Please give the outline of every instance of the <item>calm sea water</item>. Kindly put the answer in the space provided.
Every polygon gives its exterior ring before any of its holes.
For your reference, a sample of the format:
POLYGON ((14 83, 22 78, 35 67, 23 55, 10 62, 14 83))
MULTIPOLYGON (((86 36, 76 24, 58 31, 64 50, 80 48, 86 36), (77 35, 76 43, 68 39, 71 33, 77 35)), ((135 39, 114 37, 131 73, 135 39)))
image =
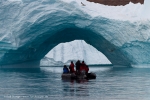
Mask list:
POLYGON ((0 68, 0 100, 54 100, 150 100, 150 69, 148 68, 115 68, 105 67, 107 68, 99 67, 90 67, 90 71, 96 73, 97 77, 95 80, 91 80, 85 81, 87 80, 78 81, 62 80, 61 78, 62 68, 60 67, 42 67, 40 68, 27 68, 29 69, 23 68, 0 68))

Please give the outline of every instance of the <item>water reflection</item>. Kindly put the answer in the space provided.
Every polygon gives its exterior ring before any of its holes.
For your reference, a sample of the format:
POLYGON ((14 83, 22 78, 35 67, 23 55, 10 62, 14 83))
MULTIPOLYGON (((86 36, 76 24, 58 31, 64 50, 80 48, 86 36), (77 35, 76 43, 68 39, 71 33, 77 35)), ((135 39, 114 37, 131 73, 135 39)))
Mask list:
POLYGON ((39 73, 41 71, 40 68, 0 68, 1 73, 2 71, 5 72, 10 73, 14 72, 22 74, 20 73, 39 73))
POLYGON ((0 71, 0 94, 4 93, 5 91, 5 95, 9 94, 18 95, 29 95, 27 96, 36 95, 42 95, 49 94, 50 90, 51 91, 48 87, 53 87, 51 86, 53 85, 49 84, 51 80, 52 79, 48 77, 50 77, 52 73, 48 73, 50 74, 44 72, 39 69, 41 68, 1 68, 0 71))
POLYGON ((62 80, 63 94, 65 96, 89 96, 89 95, 88 80, 62 80))
MULTIPOLYGON (((46 99, 45 97, 49 97, 47 99, 50 100, 71 100, 69 99, 76 100, 84 100, 82 99, 89 100, 136 100, 134 99, 141 100, 149 100, 150 98, 150 84, 149 86, 150 80, 150 69, 124 68, 104 68, 90 67, 90 71, 96 73, 97 77, 96 79, 92 80, 62 80, 61 77, 62 71, 62 67, 57 67, 56 70, 53 66, 52 68, 47 67, 45 68, 36 68, 30 69, 32 68, 23 69, 25 68, 19 69, 13 69, 9 68, 3 69, 0 68, 0 100, 2 95, 24 95, 28 97, 35 97, 33 98, 23 98, 23 100, 35 100, 39 99, 38 97, 44 97, 42 98, 39 98, 44 100, 46 99)), ((6 98, 5 98, 1 100, 6 100, 6 98)), ((17 98, 12 99, 16 100, 17 98)))

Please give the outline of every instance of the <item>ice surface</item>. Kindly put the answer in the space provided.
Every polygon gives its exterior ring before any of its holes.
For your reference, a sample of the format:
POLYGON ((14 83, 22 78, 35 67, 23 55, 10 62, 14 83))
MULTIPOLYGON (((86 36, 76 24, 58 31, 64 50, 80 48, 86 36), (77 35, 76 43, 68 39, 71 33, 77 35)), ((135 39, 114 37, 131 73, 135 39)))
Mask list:
POLYGON ((61 65, 65 64, 69 65, 71 60, 76 62, 78 60, 82 60, 80 61, 84 60, 86 63, 87 64, 91 65, 98 64, 111 64, 111 62, 107 59, 105 55, 104 55, 100 52, 90 45, 89 45, 83 40, 76 40, 74 41, 65 43, 61 43, 59 44, 55 47, 49 52, 46 54, 46 58, 48 59, 44 59, 41 61, 41 65, 45 65, 46 66, 50 65, 52 66, 57 65, 61 65), (57 63, 53 64, 54 61, 55 63, 57 60, 58 64, 57 63), (52 61, 53 59, 53 62, 52 61), (61 62, 63 63, 60 63, 61 62))
POLYGON ((94 47, 98 50, 102 52, 112 63, 112 64, 119 65, 144 64, 150 64, 150 18, 148 10, 149 10, 149 0, 145 0, 144 5, 131 3, 125 6, 107 6, 95 3, 89 2, 85 0, 2 0, 0 3, 0 64, 8 64, 17 63, 40 60, 54 47, 60 43, 69 42, 75 40, 83 40, 94 47), (82 2, 87 6, 82 6, 81 3, 82 2))
POLYGON ((145 20, 146 19, 150 19, 150 10, 149 12, 150 8, 150 5, 149 7, 150 3, 150 0, 144 0, 144 5, 141 17, 143 17, 141 18, 145 20))

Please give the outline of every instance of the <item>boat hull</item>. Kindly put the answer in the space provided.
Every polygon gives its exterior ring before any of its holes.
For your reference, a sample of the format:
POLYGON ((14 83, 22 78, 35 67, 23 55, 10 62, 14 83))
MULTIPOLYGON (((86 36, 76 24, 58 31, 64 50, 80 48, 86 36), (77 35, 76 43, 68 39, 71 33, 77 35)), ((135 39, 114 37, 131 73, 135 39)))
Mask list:
POLYGON ((96 74, 94 73, 89 73, 85 75, 77 75, 73 73, 64 73, 66 74, 62 74, 61 78, 62 76, 62 79, 96 79, 96 74))

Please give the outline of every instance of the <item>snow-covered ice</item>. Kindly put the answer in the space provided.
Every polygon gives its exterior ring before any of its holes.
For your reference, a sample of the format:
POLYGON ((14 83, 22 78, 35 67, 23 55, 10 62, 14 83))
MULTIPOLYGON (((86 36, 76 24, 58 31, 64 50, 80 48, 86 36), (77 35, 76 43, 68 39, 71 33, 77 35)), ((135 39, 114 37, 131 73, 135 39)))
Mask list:
POLYGON ((78 60, 83 61, 83 59, 86 63, 87 64, 91 65, 100 64, 111 64, 111 62, 107 59, 105 55, 104 55, 99 51, 95 49, 95 48, 88 44, 83 40, 76 40, 71 42, 61 43, 59 44, 55 47, 49 52, 46 54, 45 58, 41 60, 41 65, 45 65, 46 66, 51 65, 55 66, 53 65, 61 65, 65 64, 69 65, 70 63, 70 61, 72 61, 76 62, 78 60), (58 62, 58 64, 56 63, 53 64, 53 62, 58 62), (61 62, 63 63, 60 63, 61 62))
POLYGON ((53 48, 60 43, 69 42, 75 40, 83 40, 97 49, 97 50, 102 52, 114 65, 121 65, 144 64, 150 64, 150 11, 149 13, 150 5, 149 7, 150 2, 149 0, 145 0, 143 5, 139 3, 136 4, 130 3, 124 6, 106 6, 101 4, 85 1, 87 0, 24 0, 2 0, 0 3, 0 51, 0 64, 10 64, 26 62, 33 61, 39 61, 53 48), (81 3, 82 2, 87 6, 82 6, 81 3))

